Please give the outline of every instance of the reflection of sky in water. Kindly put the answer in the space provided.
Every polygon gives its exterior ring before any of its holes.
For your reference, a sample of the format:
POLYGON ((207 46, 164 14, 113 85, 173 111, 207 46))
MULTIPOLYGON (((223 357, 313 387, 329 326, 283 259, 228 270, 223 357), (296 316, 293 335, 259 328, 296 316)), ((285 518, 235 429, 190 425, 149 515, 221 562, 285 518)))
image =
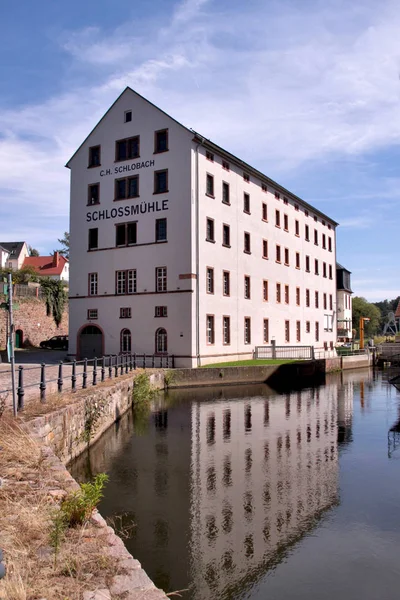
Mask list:
POLYGON ((388 431, 398 419, 396 390, 368 373, 360 372, 328 377, 327 386, 279 395, 262 385, 176 391, 151 415, 134 424, 131 414, 103 436, 88 457, 83 456, 73 465, 73 474, 82 478, 89 472, 107 471, 111 477, 101 509, 104 515, 123 515, 122 522, 136 524, 126 545, 156 583, 168 591, 190 587, 183 597, 191 600, 251 598, 336 599, 339 594, 351 598, 397 598, 397 582, 400 569, 397 550, 400 542, 400 490, 397 484, 399 467, 396 451, 388 458, 388 431))

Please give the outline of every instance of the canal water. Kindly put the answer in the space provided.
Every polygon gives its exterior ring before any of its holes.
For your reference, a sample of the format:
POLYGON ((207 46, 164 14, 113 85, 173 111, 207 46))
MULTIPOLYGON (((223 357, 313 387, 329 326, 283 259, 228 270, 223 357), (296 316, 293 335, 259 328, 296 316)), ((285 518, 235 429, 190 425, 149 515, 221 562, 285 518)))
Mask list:
POLYGON ((100 510, 125 537, 125 544, 156 584, 167 592, 183 589, 182 598, 189 600, 265 600, 335 600, 339 597, 365 600, 398 598, 400 590, 400 393, 388 383, 385 374, 362 370, 328 377, 325 385, 296 391, 280 391, 261 385, 179 390, 157 400, 153 412, 135 417, 130 412, 107 432, 92 449, 70 465, 71 473, 81 482, 100 472, 107 472, 110 478, 100 510))

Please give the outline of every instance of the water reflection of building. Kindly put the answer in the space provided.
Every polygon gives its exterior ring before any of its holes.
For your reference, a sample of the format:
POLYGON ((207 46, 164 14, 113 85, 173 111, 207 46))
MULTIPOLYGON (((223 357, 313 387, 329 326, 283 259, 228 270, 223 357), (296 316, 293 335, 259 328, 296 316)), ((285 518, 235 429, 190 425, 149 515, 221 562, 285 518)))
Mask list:
MULTIPOLYGON (((178 390, 172 392, 166 405, 151 415, 140 435, 133 435, 124 418, 117 435, 110 430, 95 447, 91 464, 94 472, 107 471, 111 477, 101 509, 104 515, 124 514, 136 524, 131 539, 125 541, 129 550, 142 564, 156 584, 168 591, 191 587, 184 596, 187 600, 224 599, 239 597, 284 558, 294 544, 315 528, 326 511, 338 502, 338 447, 351 436, 353 382, 334 374, 324 387, 279 395, 264 385, 178 390)), ((74 475, 85 468, 75 465, 74 475)))
POLYGON ((234 587, 243 585, 245 579, 250 586, 266 570, 269 562, 288 545, 315 525, 322 512, 337 502, 338 472, 337 437, 337 398, 334 386, 323 389, 323 403, 318 389, 289 394, 284 397, 235 399, 225 402, 192 403, 192 481, 191 522, 193 578, 195 590, 202 590, 198 597, 205 598, 228 597, 234 587))

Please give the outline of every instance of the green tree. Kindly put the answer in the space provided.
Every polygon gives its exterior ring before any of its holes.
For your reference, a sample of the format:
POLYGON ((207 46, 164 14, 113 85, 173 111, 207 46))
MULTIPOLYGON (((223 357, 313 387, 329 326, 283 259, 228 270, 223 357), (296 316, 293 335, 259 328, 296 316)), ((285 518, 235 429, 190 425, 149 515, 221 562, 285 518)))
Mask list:
POLYGON ((370 319, 370 321, 365 323, 364 332, 365 337, 372 337, 377 334, 380 328, 380 324, 381 314, 379 309, 375 304, 369 303, 364 297, 354 297, 352 302, 353 327, 357 333, 357 337, 359 337, 359 323, 361 317, 366 317, 370 319))
POLYGON ((39 251, 31 246, 28 247, 29 255, 31 257, 38 257, 40 256, 39 251))
POLYGON ((67 301, 67 295, 65 290, 65 286, 63 281, 48 279, 50 278, 41 278, 41 285, 43 292, 44 290, 45 297, 47 316, 52 316, 57 327, 58 328, 61 322, 65 305, 67 301))
POLYGON ((70 236, 69 232, 65 231, 64 233, 64 237, 57 240, 62 246, 62 248, 58 250, 59 254, 60 254, 66 257, 65 258, 69 259, 70 241, 70 236))

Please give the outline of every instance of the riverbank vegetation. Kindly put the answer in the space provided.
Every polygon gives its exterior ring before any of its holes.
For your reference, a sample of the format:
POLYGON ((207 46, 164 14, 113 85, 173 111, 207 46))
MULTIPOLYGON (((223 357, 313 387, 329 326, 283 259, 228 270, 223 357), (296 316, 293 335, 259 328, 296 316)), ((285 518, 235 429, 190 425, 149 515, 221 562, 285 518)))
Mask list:
POLYGON ((86 490, 71 489, 73 482, 64 469, 59 469, 45 455, 40 447, 21 427, 17 422, 4 414, 0 419, 0 544, 4 552, 4 560, 7 570, 5 578, 0 581, 0 598, 16 600, 27 600, 33 598, 45 598, 49 600, 64 598, 81 598, 84 591, 105 588, 118 569, 116 560, 105 552, 105 541, 98 534, 98 529, 90 519, 92 508, 103 491, 99 481, 86 490), (70 524, 77 521, 76 526, 65 528, 57 525, 58 531, 54 534, 54 516, 61 510, 70 516, 70 524), (55 562, 55 541, 57 545, 57 558, 55 562))

